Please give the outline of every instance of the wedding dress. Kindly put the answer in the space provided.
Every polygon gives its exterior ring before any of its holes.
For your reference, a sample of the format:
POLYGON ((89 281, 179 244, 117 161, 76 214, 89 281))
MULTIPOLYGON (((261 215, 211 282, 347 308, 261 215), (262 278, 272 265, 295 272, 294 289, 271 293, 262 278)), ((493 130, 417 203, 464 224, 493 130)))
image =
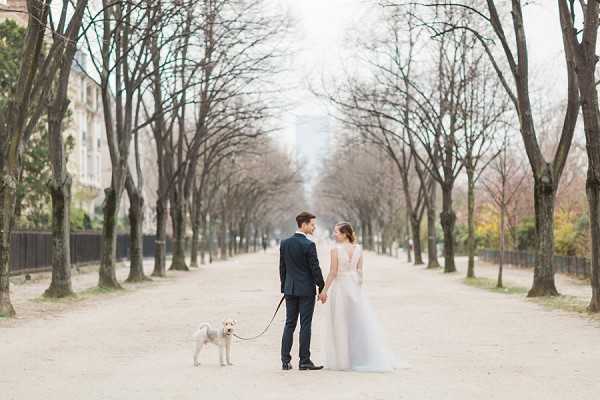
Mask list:
POLYGON ((386 372, 394 369, 393 359, 384 343, 382 331, 374 311, 370 304, 362 284, 363 274, 363 264, 362 249, 360 245, 355 245, 348 249, 341 245, 336 245, 338 266, 338 272, 328 291, 328 299, 324 306, 324 312, 322 321, 323 331, 323 358, 325 367, 334 370, 347 370, 377 372, 386 372))

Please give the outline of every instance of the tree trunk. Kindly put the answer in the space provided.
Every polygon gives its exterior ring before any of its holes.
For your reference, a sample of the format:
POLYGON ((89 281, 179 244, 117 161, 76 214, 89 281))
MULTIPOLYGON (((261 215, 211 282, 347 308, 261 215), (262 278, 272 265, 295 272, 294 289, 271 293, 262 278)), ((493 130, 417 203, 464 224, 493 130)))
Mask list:
POLYGON ((360 225, 361 223, 361 234, 363 246, 365 249, 369 250, 368 246, 367 233, 367 229, 366 224, 364 220, 361 220, 360 225))
POLYGON ((551 175, 551 171, 548 166, 541 177, 536 177, 534 184, 534 200, 537 240, 537 254, 534 275, 533 285, 528 293, 527 297, 550 296, 555 296, 559 295, 555 285, 553 265, 554 247, 554 221, 555 187, 551 175))
POLYGON ((0 316, 5 317, 14 317, 15 311, 10 300, 10 291, 9 287, 10 283, 9 279, 10 275, 10 250, 12 223, 12 218, 15 206, 16 188, 16 179, 6 171, 4 170, 0 179, 0 240, 0 316))
POLYGON ((223 221, 220 225, 219 232, 219 241, 220 259, 223 260, 227 260, 228 256, 227 252, 226 233, 227 227, 226 229, 226 225, 223 221))
POLYGON ((475 269, 474 261, 476 248, 475 237, 475 223, 474 219, 475 197, 475 192, 474 188, 475 184, 474 179, 474 170, 467 170, 468 184, 468 236, 467 240, 468 260, 467 278, 475 278, 474 268, 475 269))
POLYGON ((170 269, 171 270, 190 271, 185 261, 185 205, 181 200, 173 202, 171 215, 173 224, 174 242, 174 247, 172 263, 170 269))
POLYGON ((209 241, 208 234, 208 222, 207 213, 203 212, 205 213, 201 213, 201 219, 202 229, 200 243, 200 256, 201 264, 204 265, 206 264, 206 254, 208 250, 208 239, 209 241))
POLYGON ((374 250, 374 239, 373 234, 372 223, 371 218, 369 218, 367 223, 368 233, 367 237, 369 242, 369 248, 370 250, 374 250))
POLYGON ((408 211, 407 212, 407 231, 405 237, 405 244, 407 256, 407 262, 410 263, 412 262, 412 254, 410 242, 410 234, 411 236, 410 227, 410 217, 408 211))
POLYGON ((436 221, 435 193, 435 186, 432 186, 431 192, 431 199, 427 207, 427 222, 428 244, 428 260, 427 269, 435 269, 440 268, 437 252, 437 244, 436 221))
POLYGON ((163 200, 159 197, 156 202, 156 228, 155 251, 155 261, 152 276, 161 277, 166 277, 166 234, 167 214, 165 205, 163 200))
POLYGON ((600 311, 600 180, 593 175, 600 176, 600 171, 592 171, 592 167, 588 167, 588 173, 586 185, 586 189, 590 213, 591 243, 591 279, 592 295, 588 310, 595 313, 600 311))
POLYGON ((197 203, 197 191, 195 188, 192 195, 192 201, 190 207, 190 212, 192 232, 191 244, 190 253, 190 268, 198 268, 198 253, 199 247, 200 225, 200 217, 199 206, 197 203))
POLYGON ((52 201, 52 219, 51 224, 52 228, 52 277, 50 285, 44 293, 44 297, 59 298, 74 295, 72 288, 71 277, 70 236, 70 213, 72 180, 66 169, 66 160, 63 136, 63 121, 67 111, 69 102, 66 95, 68 86, 68 80, 74 49, 70 49, 65 56, 64 62, 68 62, 69 66, 63 64, 61 72, 47 111, 48 143, 48 156, 52 173, 51 179, 48 186, 52 201))
POLYGON ((117 281, 115 268, 116 250, 117 226, 117 218, 119 199, 116 190, 111 186, 105 190, 104 218, 103 227, 101 263, 99 271, 99 281, 98 286, 102 288, 111 288, 120 289, 121 285, 117 281))
POLYGON ((130 233, 130 271, 126 282, 140 282, 150 280, 144 273, 143 262, 143 231, 144 211, 143 213, 144 198, 138 190, 132 187, 132 182, 127 189, 130 205, 129 211, 130 233))
POLYGON ((452 208, 452 186, 448 185, 444 185, 442 188, 442 211, 440 215, 440 221, 442 226, 444 237, 444 272, 449 273, 456 272, 454 256, 454 229, 456 220, 456 216, 452 208))
POLYGON ((70 245, 70 217, 69 213, 70 209, 71 193, 71 177, 67 174, 63 178, 62 184, 53 179, 49 185, 52 202, 52 279, 49 287, 44 293, 44 297, 59 298, 70 296, 74 294, 72 289, 71 278, 70 245))
MULTIPOLYGON (((499 234, 500 238, 500 250, 499 265, 497 283, 496 288, 503 288, 503 266, 504 262, 505 242, 505 235, 504 231, 505 231, 504 227, 505 223, 505 208, 502 204, 500 212, 500 230, 499 234)), ((504 204, 504 195, 501 202, 504 204)))
POLYGON ((192 195, 191 209, 192 231, 191 254, 190 268, 198 268, 198 254, 200 245, 199 240, 200 240, 201 218, 201 207, 200 200, 201 196, 199 188, 194 187, 192 195))
POLYGON ((218 235, 220 258, 221 260, 225 260, 228 258, 227 251, 227 215, 224 207, 220 220, 219 231, 218 235))
POLYGON ((207 223, 208 227, 208 231, 206 241, 207 239, 207 242, 208 262, 211 263, 213 262, 215 256, 214 254, 215 252, 213 240, 214 236, 214 222, 212 218, 209 218, 207 223))
POLYGON ((191 251, 191 255, 190 268, 199 268, 198 260, 199 247, 200 228, 199 223, 200 222, 198 217, 197 223, 192 223, 192 236, 191 251))
POLYGON ((421 222, 416 215, 411 215, 410 221, 411 225, 411 230, 413 242, 414 265, 423 265, 424 263, 422 257, 422 253, 420 236, 421 228, 421 222))
POLYGON ((237 239, 236 241, 237 236, 236 231, 235 233, 231 224, 230 224, 228 232, 229 232, 228 251, 228 253, 229 257, 233 257, 235 254, 235 249, 237 246, 237 239))

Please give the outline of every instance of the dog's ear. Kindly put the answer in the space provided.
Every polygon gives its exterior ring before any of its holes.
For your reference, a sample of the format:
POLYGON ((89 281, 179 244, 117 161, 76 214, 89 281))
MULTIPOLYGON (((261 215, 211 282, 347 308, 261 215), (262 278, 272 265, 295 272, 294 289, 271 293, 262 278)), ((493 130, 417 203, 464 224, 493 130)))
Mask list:
POLYGON ((235 325, 239 322, 238 321, 234 319, 233 322, 234 326, 235 325))

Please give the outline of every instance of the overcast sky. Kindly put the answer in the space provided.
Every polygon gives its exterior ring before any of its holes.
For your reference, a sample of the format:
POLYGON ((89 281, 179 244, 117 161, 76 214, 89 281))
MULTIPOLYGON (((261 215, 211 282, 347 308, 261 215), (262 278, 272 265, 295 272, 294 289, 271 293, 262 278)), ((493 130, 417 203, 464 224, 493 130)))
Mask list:
MULTIPOLYGON (((324 114, 326 110, 321 102, 313 97, 307 89, 305 84, 308 79, 339 76, 341 67, 348 59, 353 49, 348 47, 346 38, 369 24, 374 17, 376 0, 273 0, 278 6, 288 10, 297 23, 291 38, 294 42, 297 50, 293 62, 294 69, 284 78, 297 87, 290 95, 295 104, 283 117, 284 131, 281 138, 291 144, 294 132, 294 116, 301 114, 324 114)), ((532 77, 532 88, 547 86, 551 88, 540 90, 536 95, 560 98, 565 92, 564 85, 564 61, 562 57, 562 42, 555 2, 547 0, 540 0, 536 4, 525 7, 525 23, 528 40, 530 59, 530 73, 532 77)))

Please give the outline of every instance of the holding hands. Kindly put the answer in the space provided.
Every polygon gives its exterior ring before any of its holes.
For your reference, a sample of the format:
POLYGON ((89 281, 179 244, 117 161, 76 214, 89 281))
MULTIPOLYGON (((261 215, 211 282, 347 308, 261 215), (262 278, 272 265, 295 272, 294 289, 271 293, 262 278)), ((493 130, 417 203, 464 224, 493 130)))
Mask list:
POLYGON ((318 296, 318 300, 321 301, 322 304, 325 304, 327 300, 327 293, 324 291, 322 291, 318 296))

